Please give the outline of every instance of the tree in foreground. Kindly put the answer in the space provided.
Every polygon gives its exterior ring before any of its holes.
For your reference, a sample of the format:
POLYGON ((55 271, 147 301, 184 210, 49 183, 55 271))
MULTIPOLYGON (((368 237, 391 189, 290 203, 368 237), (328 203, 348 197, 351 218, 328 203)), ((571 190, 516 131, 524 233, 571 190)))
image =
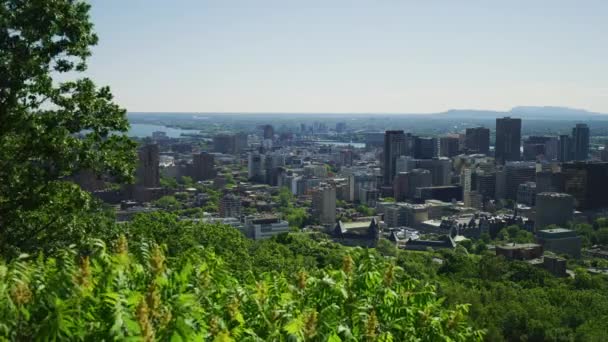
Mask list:
POLYGON ((91 79, 78 77, 86 68, 86 61, 91 53, 90 49, 98 40, 89 17, 90 4, 79 0, 0 0, 0 252, 6 255, 23 251, 58 248, 74 242, 103 228, 98 219, 91 219, 91 215, 98 215, 98 208, 87 193, 66 180, 81 171, 110 175, 119 180, 129 180, 133 172, 135 155, 134 143, 123 134, 128 128, 125 111, 112 102, 112 95, 107 87, 97 88, 91 79))

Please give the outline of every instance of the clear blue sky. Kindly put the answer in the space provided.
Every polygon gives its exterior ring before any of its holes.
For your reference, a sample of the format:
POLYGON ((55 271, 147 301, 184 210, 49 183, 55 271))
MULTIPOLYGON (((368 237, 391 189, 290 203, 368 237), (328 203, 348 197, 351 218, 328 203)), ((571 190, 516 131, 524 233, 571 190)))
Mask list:
POLYGON ((550 105, 575 107, 608 113, 608 1, 512 0, 497 1, 433 0, 408 1, 402 0, 275 0, 92 0, 92 15, 100 40, 91 59, 89 72, 99 84, 111 85, 118 102, 131 111, 262 112, 338 112, 419 113, 468 108, 505 110, 518 105, 550 105))

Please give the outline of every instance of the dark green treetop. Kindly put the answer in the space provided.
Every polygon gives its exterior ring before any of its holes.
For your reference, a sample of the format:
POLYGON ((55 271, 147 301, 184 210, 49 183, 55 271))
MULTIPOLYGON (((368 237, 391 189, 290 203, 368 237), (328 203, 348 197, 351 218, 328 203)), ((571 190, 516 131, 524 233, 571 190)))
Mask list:
POLYGON ((0 0, 0 250, 24 251, 37 249, 51 240, 73 240, 88 233, 85 225, 74 225, 75 221, 85 213, 98 210, 91 198, 77 186, 67 181, 72 176, 83 170, 110 175, 119 181, 130 180, 134 171, 135 145, 125 134, 129 126, 124 110, 113 102, 113 97, 108 87, 97 88, 91 79, 78 77, 86 68, 86 60, 91 54, 90 47, 98 42, 89 15, 90 4, 78 0, 0 0))

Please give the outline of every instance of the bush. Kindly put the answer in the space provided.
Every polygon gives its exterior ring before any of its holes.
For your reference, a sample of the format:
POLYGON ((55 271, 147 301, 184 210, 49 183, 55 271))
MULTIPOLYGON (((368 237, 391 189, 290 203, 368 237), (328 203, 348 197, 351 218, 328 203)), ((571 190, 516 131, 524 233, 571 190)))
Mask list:
POLYGON ((251 274, 240 280, 234 278, 221 259, 213 253, 199 247, 185 253, 177 260, 168 263, 162 248, 157 245, 142 245, 132 254, 128 253, 127 240, 123 237, 116 243, 116 253, 109 253, 102 241, 96 241, 89 255, 80 255, 73 249, 64 250, 55 258, 22 258, 0 267, 0 337, 12 340, 121 340, 134 338, 146 340, 172 340, 257 341, 261 340, 328 341, 354 340, 369 341, 408 341, 464 341, 481 340, 482 334, 468 326, 466 317, 468 306, 459 304, 453 311, 443 308, 433 286, 421 284, 414 280, 405 278, 400 268, 372 254, 355 250, 352 256, 345 256, 342 269, 326 269, 309 273, 302 271, 290 276, 275 273, 251 274))

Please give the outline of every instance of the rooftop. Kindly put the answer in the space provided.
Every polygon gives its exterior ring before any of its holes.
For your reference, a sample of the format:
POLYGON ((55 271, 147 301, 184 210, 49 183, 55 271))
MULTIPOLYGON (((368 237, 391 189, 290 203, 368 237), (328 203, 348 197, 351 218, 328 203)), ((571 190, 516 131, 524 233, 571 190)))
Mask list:
POLYGON ((541 230, 537 232, 537 236, 541 238, 545 238, 554 239, 571 237, 575 237, 578 235, 572 230, 571 230, 563 228, 555 228, 553 229, 549 229, 541 230))
POLYGON ((366 229, 370 226, 371 222, 371 219, 370 221, 350 222, 346 222, 342 223, 342 227, 346 229, 346 230, 355 229, 366 229))
POLYGON ((541 230, 541 232, 549 234, 555 234, 573 232, 573 231, 568 229, 562 228, 552 228, 554 229, 549 229, 541 230))
POLYGON ((536 195, 539 196, 544 197, 548 197, 563 198, 572 197, 572 196, 566 193, 550 192, 543 192, 536 195))
POLYGON ((522 249, 537 248, 541 246, 539 244, 531 243, 522 243, 520 244, 513 243, 509 244, 497 246, 495 247, 497 248, 511 250, 522 249))

